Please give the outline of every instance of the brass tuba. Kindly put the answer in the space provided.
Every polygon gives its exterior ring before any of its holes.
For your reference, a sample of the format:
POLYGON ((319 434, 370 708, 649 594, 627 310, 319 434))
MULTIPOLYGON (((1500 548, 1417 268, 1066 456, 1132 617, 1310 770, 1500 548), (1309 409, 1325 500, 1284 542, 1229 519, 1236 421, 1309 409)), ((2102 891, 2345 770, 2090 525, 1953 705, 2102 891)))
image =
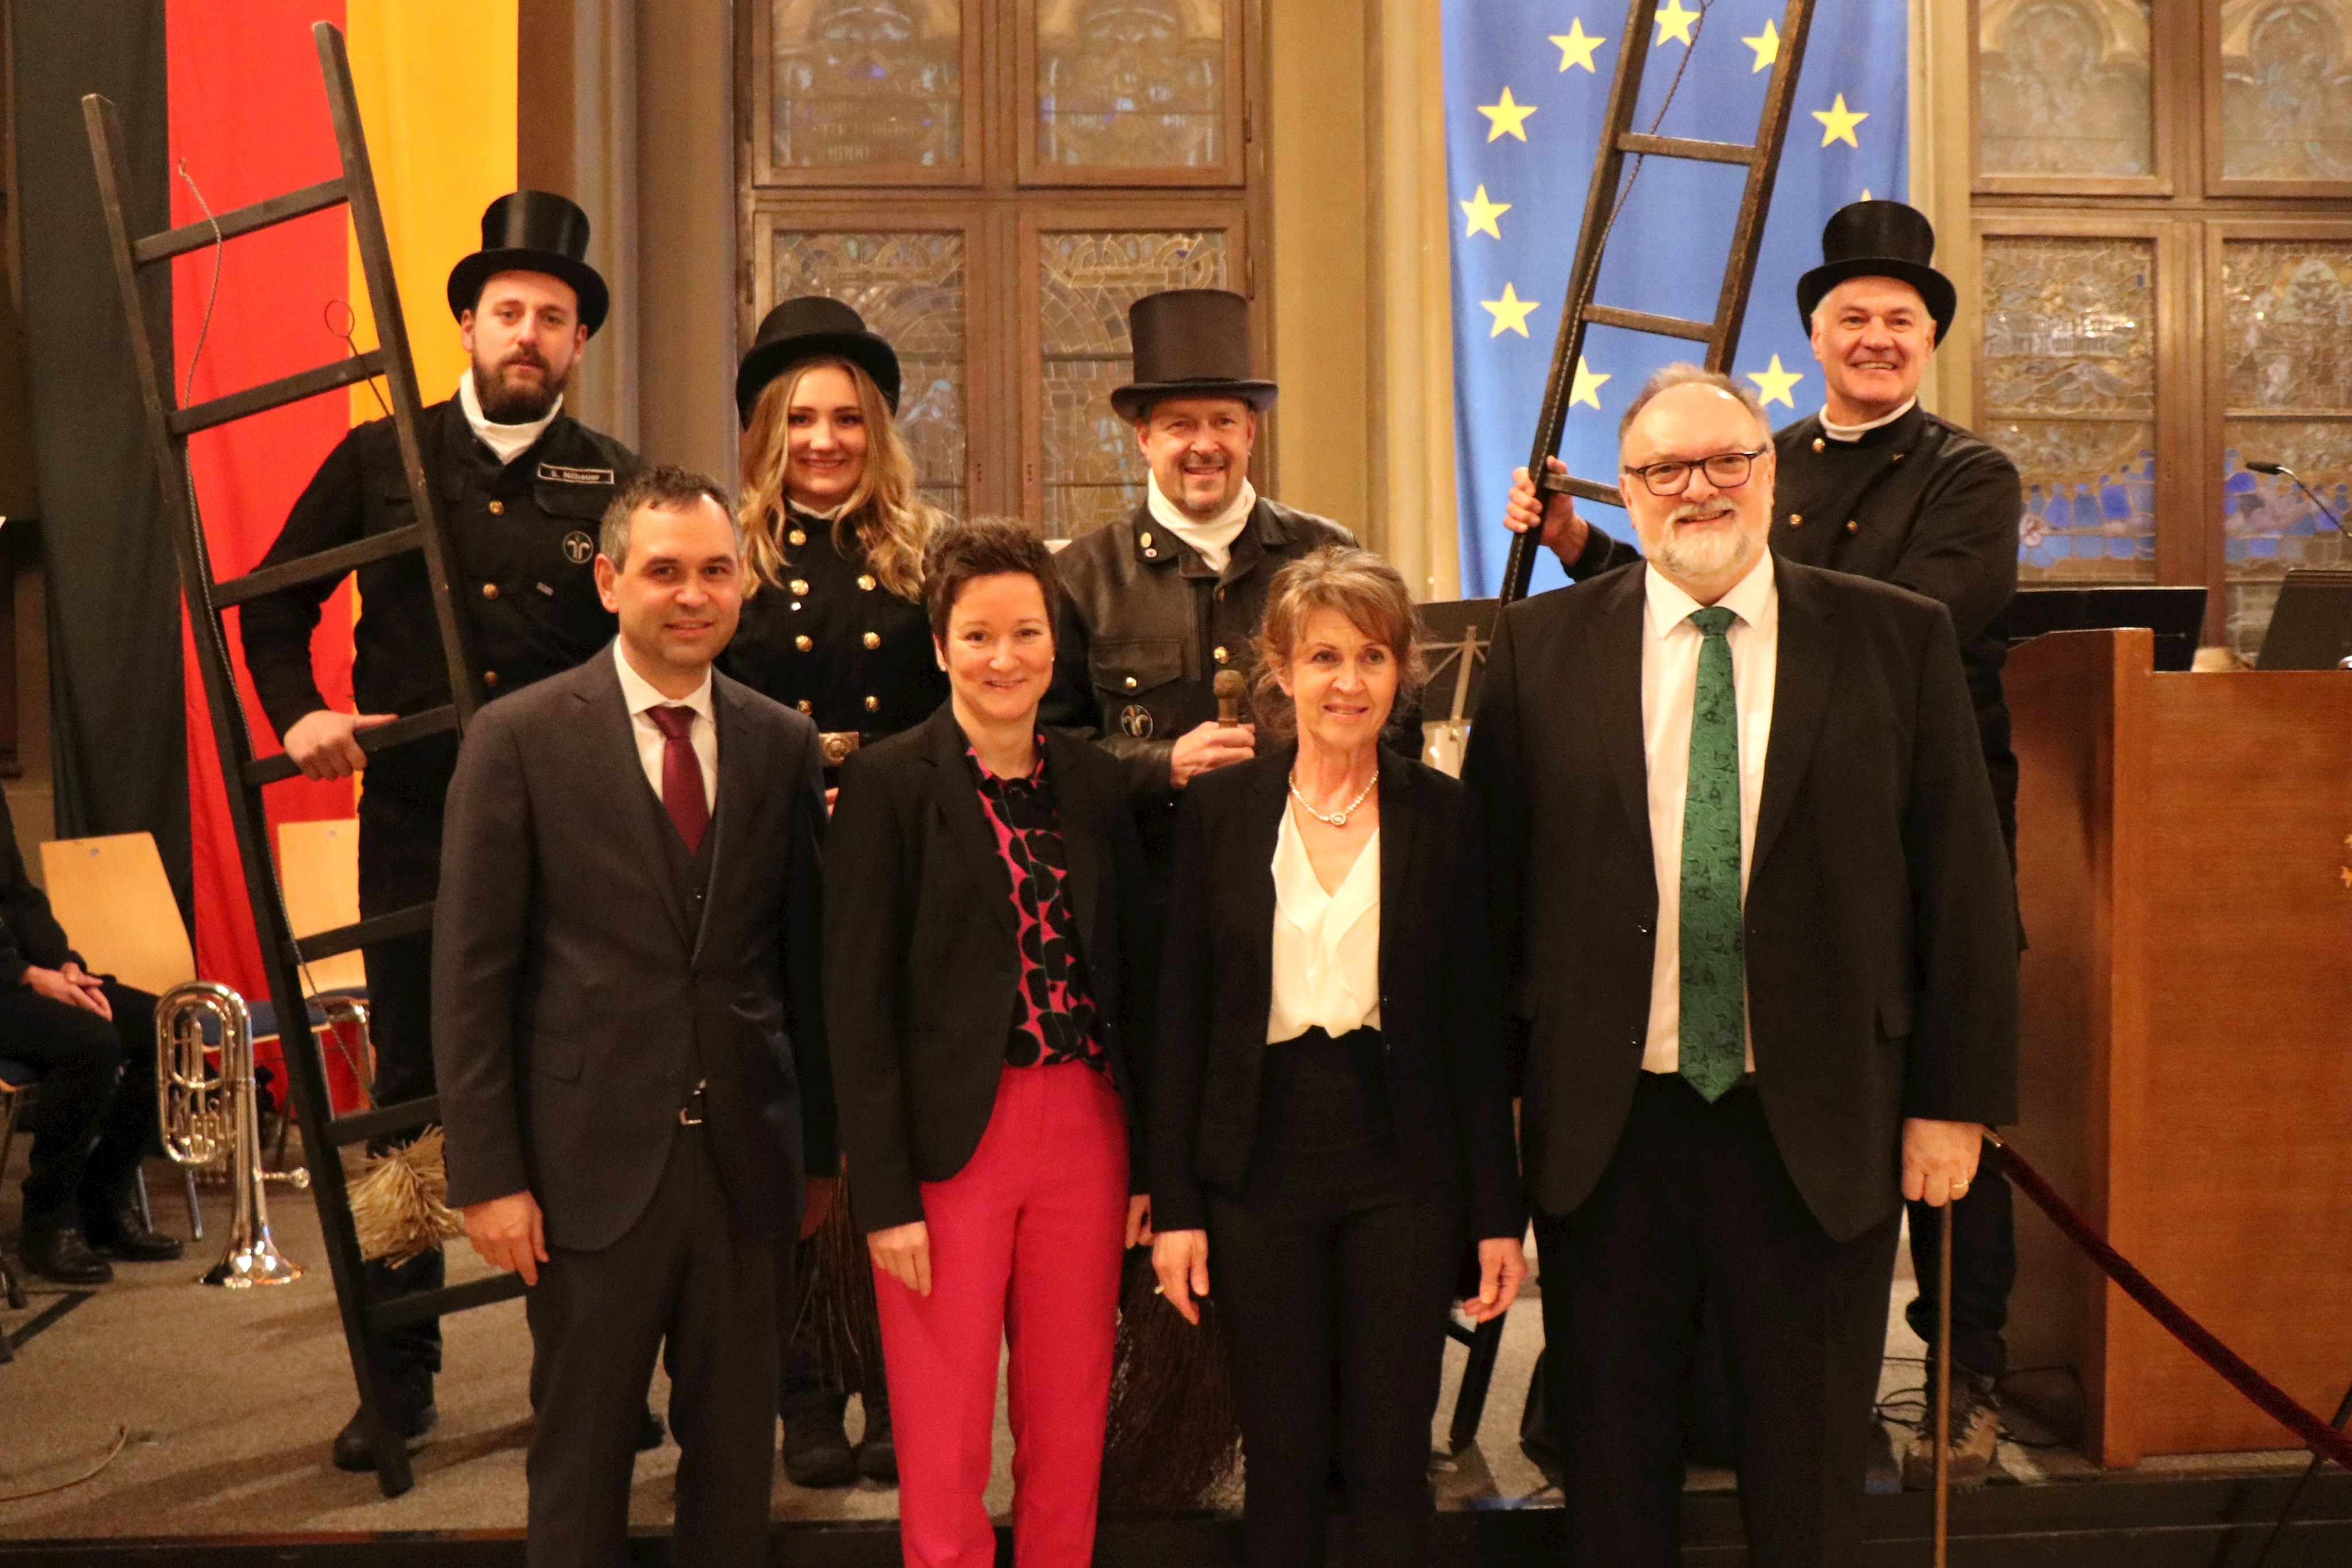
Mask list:
POLYGON ((159 1116, 166 1155, 183 1166, 208 1166, 226 1160, 235 1196, 235 1215, 226 1252, 200 1282, 231 1288, 292 1282, 303 1270, 278 1253, 269 1229, 265 1194, 266 1181, 277 1179, 299 1188, 310 1185, 307 1169, 282 1174, 263 1171, 250 1019, 244 999, 229 988, 212 982, 193 980, 173 988, 160 999, 156 1009, 159 1116), (208 1045, 205 1037, 207 1019, 215 1029, 216 1043, 208 1045), (220 1061, 215 1072, 208 1059, 216 1051, 220 1061))

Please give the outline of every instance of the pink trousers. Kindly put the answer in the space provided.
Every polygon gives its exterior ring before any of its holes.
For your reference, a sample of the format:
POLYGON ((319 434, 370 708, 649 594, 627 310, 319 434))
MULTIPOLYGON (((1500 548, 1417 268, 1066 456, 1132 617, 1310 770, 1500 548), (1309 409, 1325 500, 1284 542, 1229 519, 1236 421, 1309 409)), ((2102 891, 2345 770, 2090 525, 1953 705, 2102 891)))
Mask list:
POLYGON ((901 1547, 908 1568, 992 1568, 995 1539, 983 1496, 990 1477, 1000 1348, 1009 1344, 1009 1420, 1013 1441, 1013 1531, 1016 1568, 1087 1568, 1092 1557, 1128 1197, 1128 1142, 1122 1102, 1104 1074, 1081 1064, 1003 1069, 989 1124, 970 1163, 951 1179, 920 1186, 932 1265, 932 1293, 925 1299, 877 1270, 876 1281, 899 1473, 901 1547))

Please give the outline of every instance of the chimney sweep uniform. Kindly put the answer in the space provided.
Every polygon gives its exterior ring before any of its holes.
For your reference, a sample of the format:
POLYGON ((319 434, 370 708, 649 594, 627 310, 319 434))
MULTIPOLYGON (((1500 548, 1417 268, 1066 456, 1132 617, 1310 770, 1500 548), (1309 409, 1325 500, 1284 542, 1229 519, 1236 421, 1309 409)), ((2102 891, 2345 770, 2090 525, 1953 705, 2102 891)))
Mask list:
MULTIPOLYGON (((577 664, 612 641, 617 622, 599 602, 592 570, 600 521, 616 486, 640 465, 629 449, 555 409, 534 425, 490 423, 480 413, 469 369, 455 397, 423 409, 417 436, 451 551, 450 584, 487 698, 494 699, 577 664)), ((404 744, 369 759, 359 805, 359 902, 362 919, 434 899, 438 883, 444 798, 454 769, 457 737, 448 734, 404 744)), ((424 559, 409 552, 359 569, 352 684, 357 712, 413 715, 451 701, 424 559)), ((413 525, 415 518, 391 419, 354 427, 324 460, 260 565, 266 567, 413 525)), ((481 250, 458 261, 446 288, 453 316, 473 310, 485 283, 498 272, 528 271, 556 277, 577 291, 580 321, 593 333, 609 309, 607 287, 583 258, 590 231, 585 213, 562 196, 526 189, 498 198, 483 214, 481 250)), ((430 936, 422 933, 364 948, 377 1065, 375 1102, 393 1104, 436 1092, 430 1035, 430 936)), ((314 676, 310 643, 335 580, 303 584, 248 603, 242 611, 242 643, 263 709, 281 738, 304 716, 329 707, 314 676)), ((402 1416, 423 1418, 441 1357, 437 1319, 389 1333, 402 1416)), ((443 1255, 436 1249, 397 1268, 369 1265, 378 1296, 439 1288, 443 1255)), ((337 1442, 337 1463, 372 1469, 364 1441, 337 1442)))
MULTIPOLYGON (((1353 534, 1337 523, 1258 497, 1219 570, 1156 517, 1150 504, 1072 542, 1055 559, 1067 601, 1056 632, 1056 676, 1041 712, 1046 725, 1087 728, 1127 764, 1137 804, 1159 808, 1143 820, 1146 846, 1156 865, 1163 865, 1175 794, 1171 783, 1171 756, 1176 737, 1219 715, 1212 682, 1227 667, 1255 677, 1254 643, 1273 579, 1284 564, 1328 545, 1353 545, 1353 534)), ((1186 289, 1144 296, 1129 310, 1136 380, 1110 393, 1115 411, 1139 426, 1159 400, 1176 398, 1236 398, 1261 413, 1276 401, 1276 384, 1251 377, 1246 300, 1226 290, 1186 289)))

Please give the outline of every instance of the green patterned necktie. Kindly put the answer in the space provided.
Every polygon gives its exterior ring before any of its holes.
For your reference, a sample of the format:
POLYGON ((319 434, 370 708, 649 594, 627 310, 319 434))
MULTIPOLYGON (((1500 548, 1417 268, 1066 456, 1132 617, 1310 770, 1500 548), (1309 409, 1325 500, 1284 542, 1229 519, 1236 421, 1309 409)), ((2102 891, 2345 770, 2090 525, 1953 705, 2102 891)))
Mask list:
POLYGON ((1702 633, 1691 728, 1681 861, 1679 1072, 1712 1103, 1738 1082, 1744 1070, 1744 977, 1741 919, 1741 796, 1736 693, 1727 630, 1735 617, 1731 610, 1715 605, 1696 611, 1687 618, 1702 633))

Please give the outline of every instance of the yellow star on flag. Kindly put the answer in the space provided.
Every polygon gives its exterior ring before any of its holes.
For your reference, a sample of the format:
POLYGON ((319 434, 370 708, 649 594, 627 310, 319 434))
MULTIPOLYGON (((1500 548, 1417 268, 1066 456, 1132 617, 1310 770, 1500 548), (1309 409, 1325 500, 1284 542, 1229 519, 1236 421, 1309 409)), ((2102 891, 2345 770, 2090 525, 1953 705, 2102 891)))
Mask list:
POLYGON ((1824 128, 1821 146, 1825 148, 1839 141, 1860 150, 1853 130, 1870 115, 1866 112, 1849 111, 1843 95, 1839 93, 1835 98, 1832 110, 1825 111, 1811 111, 1812 115, 1824 128))
POLYGON ((1457 203, 1467 221, 1465 237, 1471 237, 1482 232, 1499 240, 1501 235, 1496 220, 1503 214, 1512 209, 1513 204, 1491 202, 1482 183, 1476 189, 1474 199, 1457 203))
POLYGON ((1780 356, 1773 354, 1768 371, 1761 372, 1747 372, 1747 378, 1755 383, 1760 402, 1768 404, 1776 401, 1793 409, 1792 388, 1804 378, 1802 372, 1785 371, 1780 356))
POLYGON ((1780 42, 1774 22, 1768 18, 1762 32, 1758 36, 1744 37, 1741 41, 1754 51, 1756 58, 1750 74, 1762 71, 1776 64, 1780 42))
POLYGON ((1692 32, 1692 26, 1700 20, 1703 12, 1684 9, 1680 0, 1667 0, 1667 5, 1654 14, 1657 34, 1653 47, 1661 47, 1671 37, 1676 37, 1687 47, 1696 43, 1692 32))
POLYGON ((1571 393, 1570 404, 1583 403, 1598 411, 1601 407, 1597 395, 1601 387, 1612 378, 1610 373, 1591 371, 1583 357, 1580 355, 1575 372, 1571 393))
POLYGON ((1490 131, 1486 140, 1490 142, 1507 133, 1525 143, 1528 139, 1523 128, 1525 120, 1537 110, 1537 106, 1522 106, 1516 103, 1509 89, 1506 87, 1502 91, 1498 103, 1491 106, 1478 106, 1478 111, 1490 119, 1490 131))
POLYGON ((1564 72, 1573 65, 1580 66, 1590 73, 1598 73, 1593 57, 1594 50, 1608 41, 1606 37, 1587 36, 1582 31, 1580 18, 1571 20, 1571 28, 1569 35, 1551 35, 1549 39, 1561 49, 1562 56, 1559 70, 1564 72))
POLYGON ((1869 187, 1864 187, 1858 199, 1863 202, 1869 202, 1874 199, 1869 187))
POLYGON ((1523 338, 1529 336, 1526 324, 1527 315, 1540 307, 1538 302, 1520 300, 1516 295, 1512 284, 1507 281, 1501 298, 1492 301, 1481 301, 1482 307, 1489 311, 1494 319, 1489 339, 1497 337, 1507 330, 1514 331, 1523 338))

